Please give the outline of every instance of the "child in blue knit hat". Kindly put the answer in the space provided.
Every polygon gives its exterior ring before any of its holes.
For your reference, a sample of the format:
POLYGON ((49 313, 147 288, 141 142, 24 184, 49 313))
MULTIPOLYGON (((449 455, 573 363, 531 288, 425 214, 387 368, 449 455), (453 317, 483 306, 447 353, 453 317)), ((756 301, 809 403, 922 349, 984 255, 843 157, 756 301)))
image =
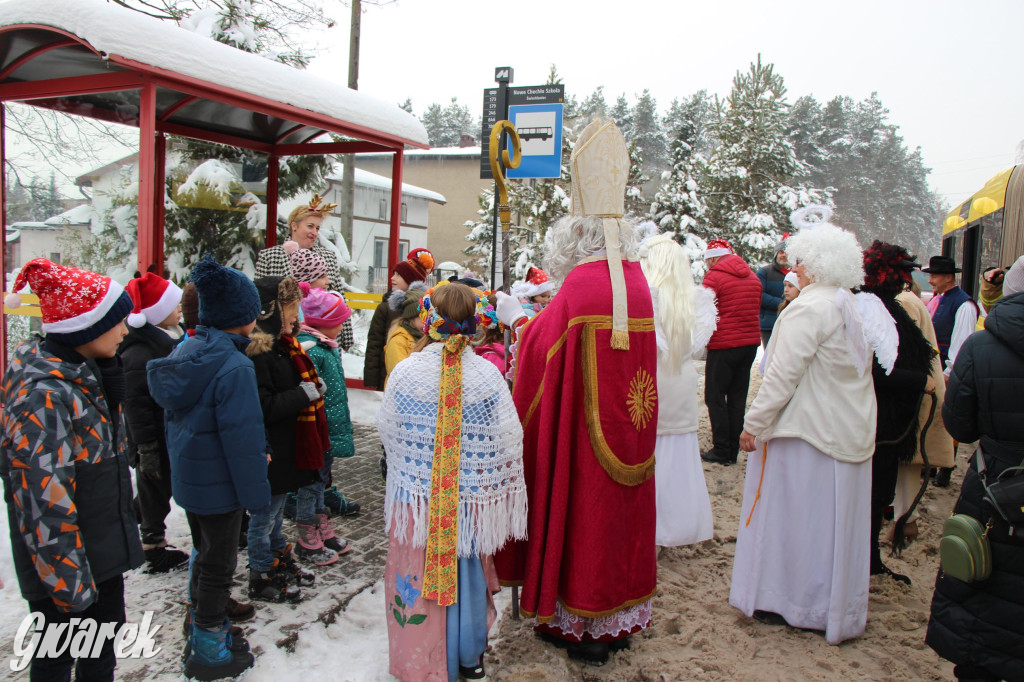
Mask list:
POLYGON ((254 367, 245 353, 261 304, 254 284, 240 271, 221 266, 208 257, 198 263, 190 276, 199 298, 199 325, 194 333, 164 358, 149 361, 147 373, 152 398, 164 409, 167 428, 167 446, 171 461, 172 489, 175 502, 185 510, 197 553, 189 588, 195 601, 190 636, 186 644, 185 677, 209 680, 234 677, 253 665, 254 659, 238 628, 233 628, 225 612, 237 559, 237 545, 243 510, 264 508, 270 501, 267 446, 254 367))

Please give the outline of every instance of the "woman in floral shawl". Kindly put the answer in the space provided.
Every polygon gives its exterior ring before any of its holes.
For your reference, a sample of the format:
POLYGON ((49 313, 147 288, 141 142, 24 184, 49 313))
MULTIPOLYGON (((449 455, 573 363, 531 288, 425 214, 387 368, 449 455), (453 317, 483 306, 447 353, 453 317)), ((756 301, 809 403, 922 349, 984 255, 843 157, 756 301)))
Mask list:
POLYGON ((390 534, 385 583, 391 673, 404 681, 483 679, 482 659, 489 629, 497 615, 491 595, 499 589, 491 555, 510 539, 525 539, 527 502, 522 460, 522 429, 506 384, 493 364, 475 355, 470 342, 479 325, 491 324, 478 294, 463 284, 451 283, 428 292, 421 302, 421 316, 426 334, 417 345, 417 351, 396 366, 389 378, 377 421, 388 464, 385 521, 390 534))

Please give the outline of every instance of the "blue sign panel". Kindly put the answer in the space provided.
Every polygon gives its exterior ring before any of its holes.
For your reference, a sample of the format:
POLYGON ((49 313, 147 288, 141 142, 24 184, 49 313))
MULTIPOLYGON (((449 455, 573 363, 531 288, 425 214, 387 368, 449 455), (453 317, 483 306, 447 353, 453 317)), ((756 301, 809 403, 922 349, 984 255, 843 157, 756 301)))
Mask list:
POLYGON ((558 178, 561 174, 563 103, 552 103, 551 104, 511 105, 508 109, 508 118, 515 126, 521 142, 522 160, 519 167, 507 170, 507 177, 523 179, 528 178, 558 178))

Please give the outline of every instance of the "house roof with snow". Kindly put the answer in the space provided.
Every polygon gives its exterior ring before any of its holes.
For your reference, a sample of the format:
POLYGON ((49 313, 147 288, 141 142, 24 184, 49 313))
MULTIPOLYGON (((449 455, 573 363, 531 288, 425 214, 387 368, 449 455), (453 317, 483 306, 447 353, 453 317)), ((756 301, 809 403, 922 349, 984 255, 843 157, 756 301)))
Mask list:
POLYGON ((44 221, 45 225, 58 227, 70 225, 90 225, 95 215, 95 211, 90 204, 82 204, 49 218, 44 221))
MULTIPOLYGON (((392 182, 390 178, 369 172, 362 169, 355 168, 354 184, 360 186, 384 190, 390 192, 392 187, 392 182)), ((409 196, 421 198, 440 204, 446 204, 447 200, 442 194, 407 183, 402 183, 402 194, 409 196)), ((333 171, 327 179, 332 181, 341 182, 342 178, 342 164, 336 164, 333 171)))
MULTIPOLYGON (((483 149, 479 146, 471 147, 442 147, 418 149, 410 149, 405 151, 403 155, 407 158, 413 158, 419 159, 428 158, 480 158, 483 149)), ((359 154, 360 157, 372 158, 386 155, 377 153, 359 154)))
POLYGON ((399 107, 333 82, 254 54, 247 53, 185 29, 103 0, 10 0, 0 3, 0 83, 4 100, 31 99, 33 104, 111 121, 139 125, 142 87, 149 82, 155 84, 156 130, 186 136, 197 130, 220 136, 225 143, 266 151, 283 144, 303 144, 329 130, 390 149, 407 144, 423 148, 427 143, 426 130, 416 118, 399 107), (84 78, 89 83, 86 93, 80 88, 84 78))

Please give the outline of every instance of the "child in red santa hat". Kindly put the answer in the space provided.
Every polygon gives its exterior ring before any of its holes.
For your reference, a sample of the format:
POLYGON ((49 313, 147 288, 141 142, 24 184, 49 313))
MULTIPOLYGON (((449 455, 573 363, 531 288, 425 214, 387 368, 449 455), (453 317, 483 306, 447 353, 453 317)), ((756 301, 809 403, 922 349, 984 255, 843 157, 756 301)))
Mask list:
POLYGON ((536 267, 530 267, 527 272, 525 280, 513 286, 513 294, 519 297, 528 318, 531 318, 541 311, 551 301, 554 286, 545 271, 536 267))
POLYGON ((136 477, 143 544, 150 572, 165 572, 183 565, 189 558, 184 552, 167 548, 164 521, 170 510, 171 488, 170 464, 164 426, 164 410, 151 398, 145 366, 150 360, 168 356, 185 332, 180 324, 182 290, 175 284, 151 272, 129 281, 125 289, 133 301, 133 312, 128 316, 129 332, 119 350, 125 369, 127 391, 124 407, 130 458, 136 459, 136 477))
MULTIPOLYGON (((29 611, 43 614, 47 628, 62 624, 66 628, 71 616, 116 629, 125 622, 124 573, 143 564, 144 556, 134 514, 127 456, 119 444, 120 407, 125 395, 125 378, 116 350, 127 333, 125 319, 132 309, 132 301, 121 285, 107 277, 38 258, 26 263, 14 281, 14 293, 28 286, 38 296, 44 336, 34 336, 18 345, 2 380, 3 434, 0 444, 0 475, 3 479, 11 524, 13 564, 29 611)), ((76 662, 79 678, 112 679, 116 661, 113 640, 106 640, 96 655, 76 660, 68 650, 59 656, 35 658, 31 664, 32 679, 69 679, 76 662)), ((9 308, 21 305, 20 295, 13 293, 4 298, 9 308)))

